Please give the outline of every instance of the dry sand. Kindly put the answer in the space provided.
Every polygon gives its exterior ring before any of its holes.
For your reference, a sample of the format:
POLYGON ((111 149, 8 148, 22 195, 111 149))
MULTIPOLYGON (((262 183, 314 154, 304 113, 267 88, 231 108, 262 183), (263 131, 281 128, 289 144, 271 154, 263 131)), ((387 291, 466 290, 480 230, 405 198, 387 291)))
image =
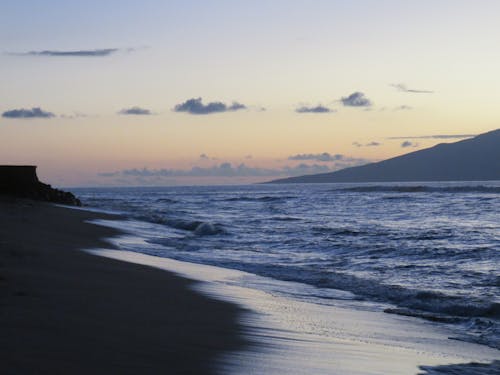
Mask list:
POLYGON ((192 281, 161 270, 91 255, 78 250, 83 248, 110 247, 102 238, 120 234, 116 230, 83 222, 92 219, 113 217, 94 213, 27 201, 0 198, 0 374, 209 374, 215 372, 214 361, 220 355, 245 346, 237 322, 241 309, 235 305, 210 299, 192 290, 192 281))

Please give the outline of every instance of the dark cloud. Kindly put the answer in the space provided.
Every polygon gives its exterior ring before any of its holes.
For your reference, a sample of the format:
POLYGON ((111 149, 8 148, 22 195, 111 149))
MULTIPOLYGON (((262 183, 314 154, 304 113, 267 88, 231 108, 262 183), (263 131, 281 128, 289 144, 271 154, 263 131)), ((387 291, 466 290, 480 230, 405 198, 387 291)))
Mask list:
POLYGON ((148 109, 141 108, 136 106, 133 107, 124 109, 123 109, 118 112, 118 114, 125 115, 152 115, 153 113, 148 109))
POLYGON ((204 153, 203 153, 199 155, 199 158, 204 160, 208 160, 210 159, 209 156, 204 153))
POLYGON ((335 112, 335 111, 327 107, 320 105, 319 105, 315 107, 310 107, 304 106, 297 108, 296 111, 298 113, 330 113, 335 112))
POLYGON ((406 86, 405 84, 400 83, 398 84, 391 84, 389 85, 397 89, 398 91, 410 93, 434 93, 434 91, 424 90, 411 89, 406 86))
POLYGON ((402 136, 388 137, 387 139, 395 140, 408 139, 462 139, 475 137, 478 134, 464 134, 450 135, 446 134, 444 135, 435 135, 413 136, 402 136))
POLYGON ((345 156, 341 154, 335 154, 333 155, 327 152, 323 152, 325 153, 311 154, 299 154, 293 155, 288 157, 288 160, 312 160, 326 162, 344 160, 345 156))
POLYGON ((205 115, 214 113, 218 113, 246 109, 246 106, 238 102, 234 102, 229 106, 222 102, 210 102, 206 104, 202 103, 202 97, 189 99, 183 103, 176 105, 173 110, 176 112, 186 112, 190 114, 199 115, 205 115))
MULTIPOLYGON (((19 53, 14 53, 15 55, 24 56, 37 56, 60 57, 101 57, 108 56, 119 51, 119 48, 109 48, 105 49, 81 50, 71 50, 69 51, 53 50, 31 51, 19 53)), ((129 52, 134 49, 129 49, 125 50, 129 52)))
POLYGON ((366 97, 364 93, 360 92, 356 92, 354 93, 353 93, 347 97, 343 97, 342 96, 341 101, 344 106, 357 107, 368 107, 372 106, 372 102, 366 97))
POLYGON ((246 106, 242 104, 237 102, 233 102, 232 105, 227 108, 228 111, 234 111, 244 109, 248 108, 246 106))
POLYGON ((402 148, 415 147, 416 147, 420 144, 412 142, 407 140, 407 141, 402 142, 401 145, 402 148))
POLYGON ((24 118, 22 119, 41 118, 51 118, 56 116, 52 112, 44 111, 40 107, 36 107, 29 109, 15 109, 3 112, 2 117, 6 118, 17 119, 24 118))

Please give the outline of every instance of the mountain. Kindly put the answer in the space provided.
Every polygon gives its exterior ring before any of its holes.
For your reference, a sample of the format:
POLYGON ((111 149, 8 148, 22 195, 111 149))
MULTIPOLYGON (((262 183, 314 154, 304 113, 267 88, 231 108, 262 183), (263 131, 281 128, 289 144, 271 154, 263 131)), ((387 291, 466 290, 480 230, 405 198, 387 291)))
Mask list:
POLYGON ((500 128, 459 142, 439 144, 432 147, 382 161, 361 166, 348 168, 328 173, 300 176, 270 181, 270 183, 322 183, 345 182, 375 182, 418 181, 467 181, 500 180, 500 128))

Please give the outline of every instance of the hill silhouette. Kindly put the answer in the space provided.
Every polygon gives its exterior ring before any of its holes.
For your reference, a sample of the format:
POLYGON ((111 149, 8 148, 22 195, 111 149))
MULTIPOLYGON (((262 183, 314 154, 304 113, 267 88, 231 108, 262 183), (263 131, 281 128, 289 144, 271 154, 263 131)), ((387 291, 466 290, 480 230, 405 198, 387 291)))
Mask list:
POLYGON ((436 145, 432 147, 382 161, 361 166, 347 168, 334 172, 294 177, 271 181, 268 183, 322 183, 345 182, 387 182, 420 181, 473 181, 500 180, 500 128, 472 138, 453 143, 445 143, 436 145))

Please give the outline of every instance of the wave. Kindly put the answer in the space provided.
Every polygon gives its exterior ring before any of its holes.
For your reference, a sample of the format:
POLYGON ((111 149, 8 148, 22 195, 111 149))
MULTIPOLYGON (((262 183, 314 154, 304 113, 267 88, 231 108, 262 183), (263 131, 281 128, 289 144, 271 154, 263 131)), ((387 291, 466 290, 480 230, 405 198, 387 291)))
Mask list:
POLYGON ((179 201, 169 198, 159 198, 155 200, 157 201, 155 202, 160 203, 176 203, 179 201))
POLYGON ((458 186, 436 187, 423 185, 407 186, 396 186, 375 185, 371 186, 360 186, 333 190, 336 192, 353 192, 366 193, 377 192, 384 193, 388 192, 397 193, 423 193, 427 192, 434 193, 477 193, 500 194, 500 187, 479 185, 475 186, 458 186))
POLYGON ((316 226, 311 228, 312 232, 316 234, 330 235, 339 236, 357 236, 365 234, 368 234, 362 232, 355 229, 343 228, 341 227, 337 228, 320 226, 316 226))
POLYGON ((242 196, 238 197, 234 197, 223 199, 223 201, 232 202, 237 202, 241 201, 242 202, 269 202, 284 201, 295 198, 297 197, 292 196, 269 196, 255 197, 245 196, 242 196))
POLYGON ((175 219, 170 219, 168 218, 163 220, 163 224, 169 226, 173 228, 182 230, 189 231, 199 236, 212 235, 226 233, 226 232, 222 225, 217 223, 213 223, 195 220, 175 219))
POLYGON ((198 220, 176 219, 165 217, 163 214, 150 213, 146 214, 138 215, 133 215, 132 218, 138 220, 167 226, 173 228, 191 232, 199 236, 222 234, 228 233, 227 232, 222 224, 209 222, 198 220))
POLYGON ((271 217, 270 220, 277 221, 301 221, 302 219, 300 218, 288 216, 273 216, 275 217, 271 217))
POLYGON ((435 314, 427 312, 417 311, 404 308, 388 308, 384 309, 384 313, 393 314, 405 316, 416 317, 427 320, 435 322, 446 323, 460 323, 465 322, 463 318, 456 317, 439 314, 435 314))
POLYGON ((391 301, 396 303, 400 306, 406 307, 414 310, 440 314, 456 317, 483 317, 496 319, 500 319, 500 303, 493 302, 489 302, 446 295, 442 293, 427 291, 423 291, 403 289, 400 293, 393 293, 389 296, 391 301))
POLYGON ((425 371, 419 375, 456 375, 460 374, 475 375, 496 375, 500 374, 500 361, 497 360, 490 363, 477 363, 473 362, 469 363, 461 364, 441 365, 437 366, 420 366, 420 370, 425 371))
POLYGON ((357 276, 341 272, 332 272, 331 267, 326 267, 322 272, 316 268, 305 271, 302 267, 295 272, 290 268, 288 272, 281 270, 277 267, 266 269, 261 268, 252 270, 256 273, 266 273, 266 275, 280 279, 285 272, 288 276, 286 280, 302 282, 321 288, 330 288, 343 290, 351 292, 362 298, 396 305, 399 310, 391 311, 395 313, 406 313, 410 311, 414 314, 433 314, 432 318, 439 319, 439 315, 448 317, 463 318, 479 317, 500 320, 500 303, 478 298, 448 295, 441 292, 406 288, 398 285, 384 284, 368 278, 361 278, 357 276))

